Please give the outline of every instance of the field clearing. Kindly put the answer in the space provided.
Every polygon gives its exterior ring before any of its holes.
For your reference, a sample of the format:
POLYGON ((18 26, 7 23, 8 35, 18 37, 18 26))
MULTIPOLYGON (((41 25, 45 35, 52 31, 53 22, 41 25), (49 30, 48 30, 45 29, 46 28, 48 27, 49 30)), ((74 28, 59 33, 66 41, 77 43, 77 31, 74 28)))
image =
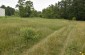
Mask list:
POLYGON ((9 17, 5 18, 0 18, 0 55, 82 55, 78 52, 85 52, 85 22, 77 21, 72 21, 61 19, 51 19, 35 18, 26 18, 12 17, 9 17))

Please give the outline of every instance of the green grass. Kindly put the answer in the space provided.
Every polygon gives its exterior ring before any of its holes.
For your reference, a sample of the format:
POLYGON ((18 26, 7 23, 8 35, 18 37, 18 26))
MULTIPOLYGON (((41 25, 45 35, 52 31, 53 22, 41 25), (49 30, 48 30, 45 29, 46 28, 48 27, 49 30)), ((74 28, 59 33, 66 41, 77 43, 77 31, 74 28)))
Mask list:
POLYGON ((85 54, 85 22, 77 21, 72 21, 61 19, 51 19, 35 18, 26 18, 12 17, 8 17, 6 18, 0 18, 0 55, 82 55, 78 52, 84 52, 85 54))
POLYGON ((61 28, 65 26, 67 26, 69 21, 65 20, 52 19, 48 19, 36 18, 26 18, 12 17, 9 17, 5 18, 0 18, 0 55, 21 55, 22 52, 27 51, 25 50, 30 48, 37 43, 48 36, 49 35, 55 31, 60 29, 61 28))

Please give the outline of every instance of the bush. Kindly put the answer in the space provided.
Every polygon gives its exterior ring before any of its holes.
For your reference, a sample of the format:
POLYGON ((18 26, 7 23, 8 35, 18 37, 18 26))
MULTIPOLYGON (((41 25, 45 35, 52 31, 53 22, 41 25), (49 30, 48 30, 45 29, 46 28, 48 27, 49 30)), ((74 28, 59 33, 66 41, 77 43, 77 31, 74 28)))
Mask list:
POLYGON ((76 17, 73 17, 72 20, 76 20, 76 17))
POLYGON ((21 32, 20 35, 24 40, 25 41, 27 42, 32 40, 33 41, 39 38, 39 34, 38 31, 34 30, 36 29, 30 28, 23 28, 19 31, 21 32))

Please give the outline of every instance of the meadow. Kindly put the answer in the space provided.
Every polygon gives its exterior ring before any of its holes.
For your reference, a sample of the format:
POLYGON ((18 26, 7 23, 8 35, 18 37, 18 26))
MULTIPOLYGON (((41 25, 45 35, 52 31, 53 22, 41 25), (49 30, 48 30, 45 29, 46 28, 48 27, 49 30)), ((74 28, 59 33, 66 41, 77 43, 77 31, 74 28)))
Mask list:
POLYGON ((81 55, 85 53, 85 22, 83 21, 75 21, 60 19, 53 19, 37 18, 28 18, 12 17, 6 17, 8 18, 2 17, 4 18, 0 18, 0 55, 81 55))

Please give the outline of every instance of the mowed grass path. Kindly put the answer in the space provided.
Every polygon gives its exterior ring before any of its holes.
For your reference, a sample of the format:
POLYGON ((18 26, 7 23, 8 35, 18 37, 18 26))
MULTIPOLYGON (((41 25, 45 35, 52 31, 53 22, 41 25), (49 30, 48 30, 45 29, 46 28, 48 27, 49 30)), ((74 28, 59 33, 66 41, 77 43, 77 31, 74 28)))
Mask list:
POLYGON ((6 18, 1 18, 0 21, 0 54, 3 55, 82 55, 78 52, 83 52, 84 54, 85 50, 85 22, 77 21, 72 21, 60 19, 61 20, 57 19, 50 19, 34 18, 25 18, 13 17, 10 17, 6 18))
POLYGON ((44 39, 45 40, 40 42, 36 45, 35 45, 31 48, 24 52, 22 55, 80 55, 85 54, 85 22, 75 21, 74 21, 70 23, 71 24, 63 28, 58 31, 57 30, 54 34, 53 32, 53 35, 48 36, 48 38, 44 39), (81 52, 83 53, 80 53, 81 52))
MULTIPOLYGON (((57 55, 55 54, 59 55, 58 54, 60 55, 62 51, 63 54, 64 52, 64 48, 66 48, 67 43, 66 41, 70 39, 70 37, 69 35, 71 34, 69 34, 73 28, 73 25, 71 24, 67 26, 62 28, 61 29, 57 31, 57 30, 53 33, 51 35, 47 36, 48 37, 44 39, 37 44, 32 47, 33 48, 28 49, 27 53, 25 50, 24 55, 35 55, 33 54, 38 55, 57 55), (66 45, 64 45, 65 43, 66 45), (69 36, 69 37, 68 37, 68 36, 69 36)), ((23 54, 22 53, 22 55, 23 55, 23 54)))

